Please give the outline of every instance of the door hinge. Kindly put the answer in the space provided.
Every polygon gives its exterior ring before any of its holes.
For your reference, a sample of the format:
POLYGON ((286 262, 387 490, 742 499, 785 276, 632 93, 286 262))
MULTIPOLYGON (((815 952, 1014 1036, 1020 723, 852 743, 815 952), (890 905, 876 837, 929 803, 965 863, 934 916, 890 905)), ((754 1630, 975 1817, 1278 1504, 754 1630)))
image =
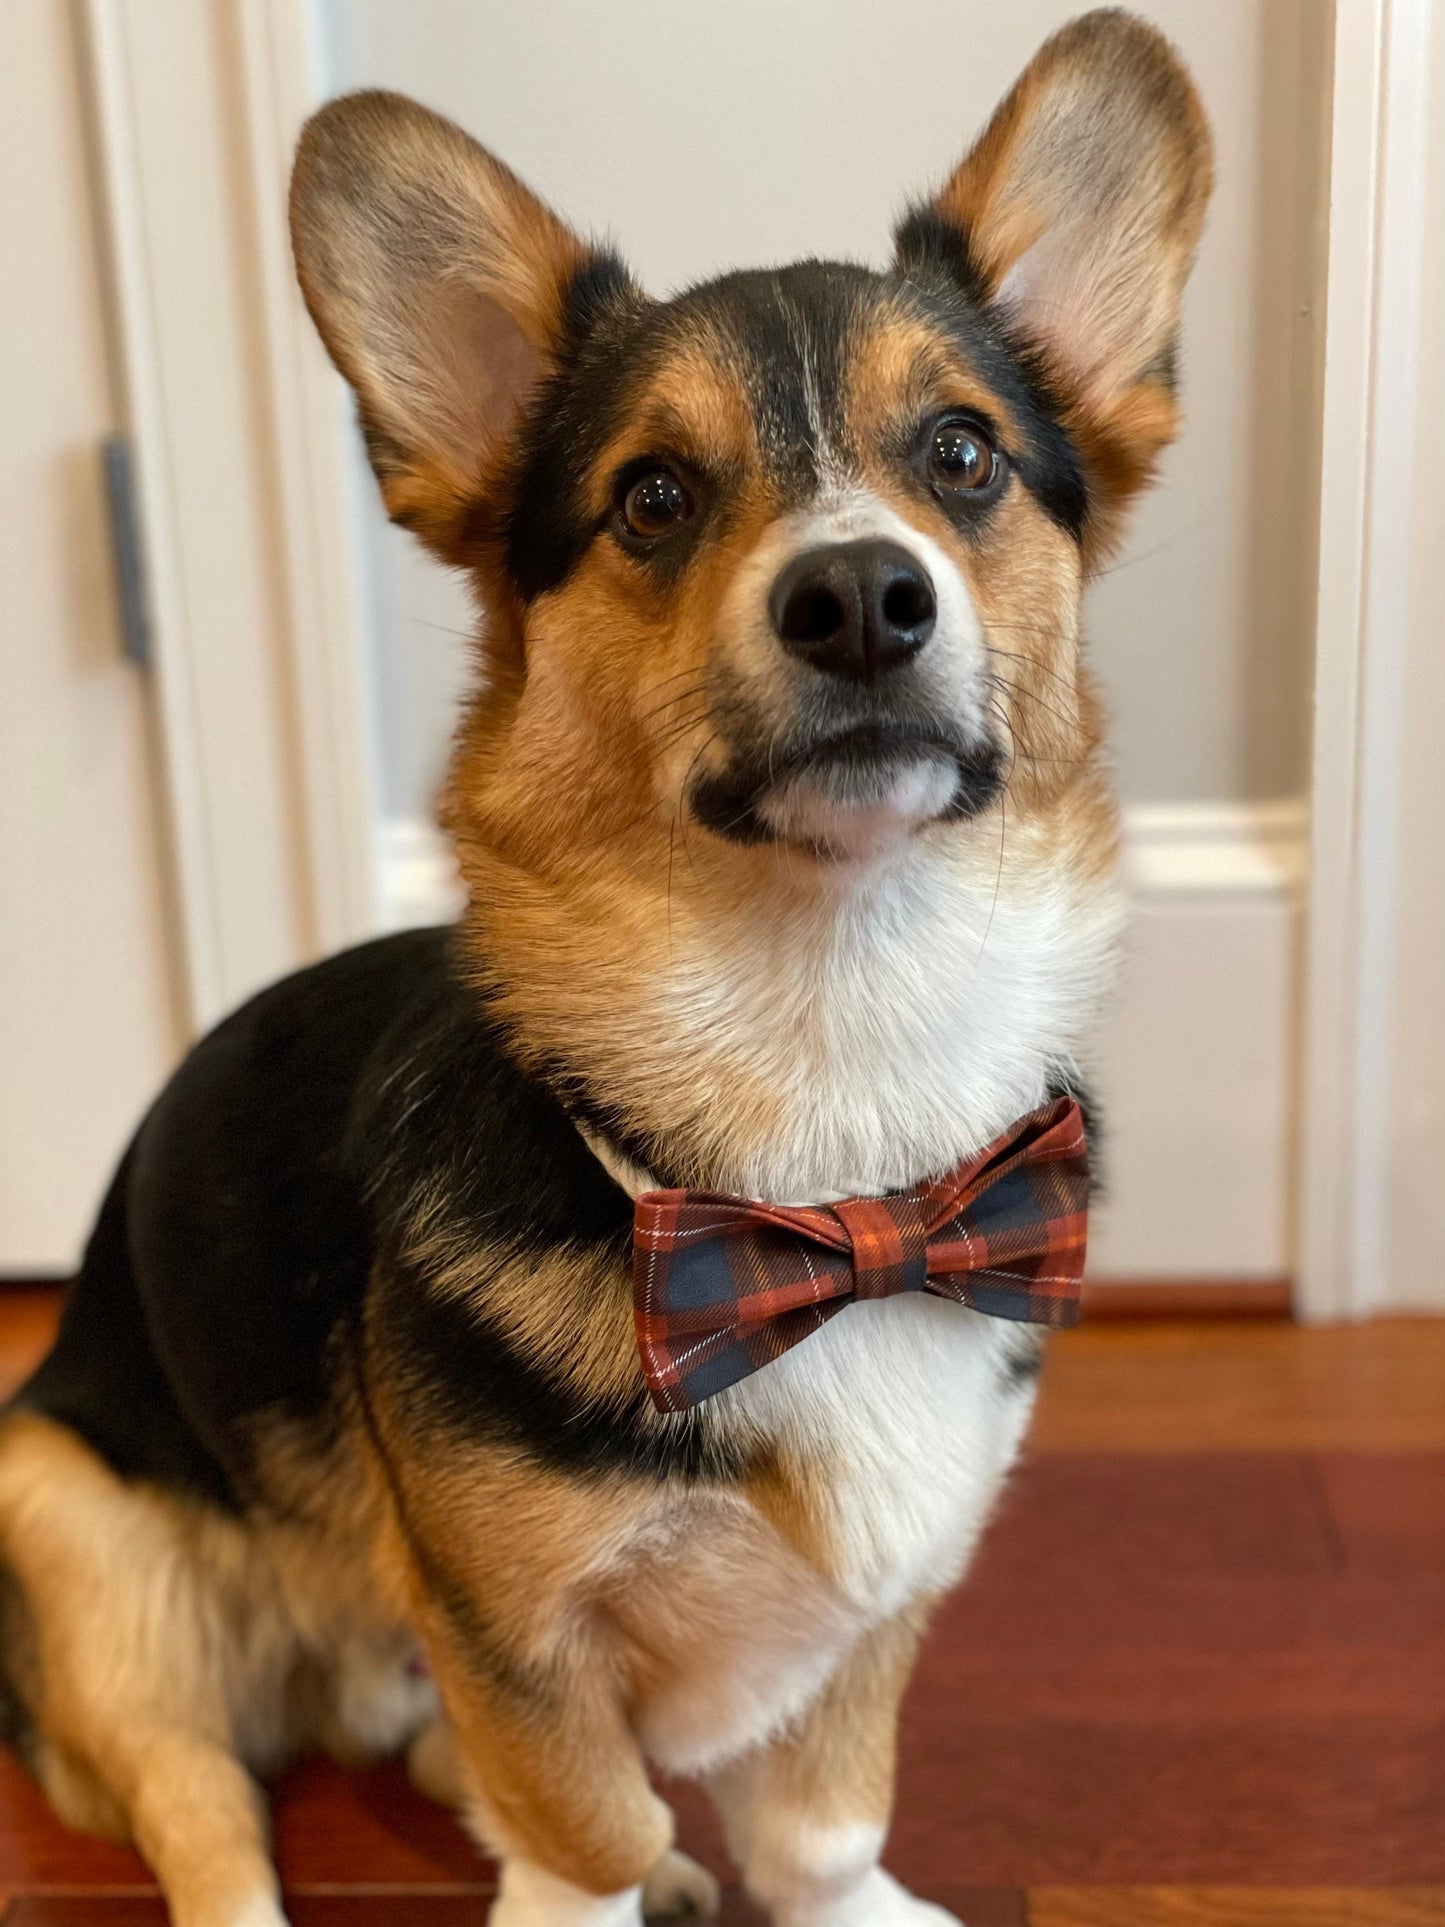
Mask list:
POLYGON ((118 434, 105 437, 101 445, 120 620, 123 653, 129 661, 146 670, 152 664, 152 629, 147 591, 144 548, 133 449, 128 437, 118 434))

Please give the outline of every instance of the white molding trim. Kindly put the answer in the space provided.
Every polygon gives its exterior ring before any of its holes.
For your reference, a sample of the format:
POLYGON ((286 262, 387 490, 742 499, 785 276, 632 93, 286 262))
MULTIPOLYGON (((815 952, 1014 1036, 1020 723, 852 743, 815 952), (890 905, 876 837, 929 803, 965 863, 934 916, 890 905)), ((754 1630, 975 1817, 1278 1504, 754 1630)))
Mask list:
POLYGON ((166 438, 166 413, 156 347, 156 323, 149 280, 152 261, 144 230, 144 205, 135 142, 136 125, 124 15, 116 0, 85 0, 84 17, 89 89, 95 117, 98 173, 104 206, 108 289, 139 496, 143 508, 147 588, 172 856, 175 868, 187 1016, 193 1028, 204 1028, 225 1004, 216 868, 209 847, 198 744, 201 730, 180 573, 166 438))
POLYGON ((1430 111, 1431 0, 1337 0, 1324 398, 1310 908, 1304 1030, 1298 1303, 1305 1317, 1324 1319, 1365 1315, 1383 1302, 1378 1215, 1386 1195, 1388 1031, 1396 883, 1399 746, 1411 557, 1415 404, 1420 351, 1420 263, 1425 244, 1425 160, 1430 111))
POLYGON ((361 649, 367 623, 356 552, 358 524, 353 497, 355 428, 343 388, 326 359, 297 288, 287 225, 289 178, 300 126, 324 97, 312 10, 294 0, 241 0, 239 14, 258 258, 283 551, 282 568, 289 621, 289 660, 296 694, 316 942, 326 952, 362 939, 375 930, 380 901, 374 864, 376 785, 369 749, 375 740, 361 649))
POLYGON ((285 211, 291 143, 318 89, 305 0, 83 0, 124 414, 134 446, 151 594, 154 666, 191 1026, 202 1030, 260 984, 376 927, 375 839, 357 525, 351 513, 352 445, 342 390, 313 339, 292 277, 285 211))
POLYGON ((452 921, 459 916, 466 898, 449 842, 439 828, 423 818, 400 817, 382 820, 378 835, 381 928, 390 931, 452 921))
POLYGON ((1134 805, 1124 812, 1124 877, 1136 900, 1185 891, 1197 899, 1210 894, 1237 896, 1255 894, 1274 896, 1301 890, 1307 876, 1308 810, 1302 798, 1255 803, 1134 805))
POLYGON ((1125 810, 1122 869, 1132 905, 1122 988, 1103 1038, 1098 1070, 1103 1109, 1103 1193, 1091 1233, 1091 1268, 1112 1278, 1276 1280, 1291 1274, 1295 1257, 1294 1189, 1301 937, 1309 834, 1306 805, 1294 799, 1253 804, 1138 806, 1125 810))

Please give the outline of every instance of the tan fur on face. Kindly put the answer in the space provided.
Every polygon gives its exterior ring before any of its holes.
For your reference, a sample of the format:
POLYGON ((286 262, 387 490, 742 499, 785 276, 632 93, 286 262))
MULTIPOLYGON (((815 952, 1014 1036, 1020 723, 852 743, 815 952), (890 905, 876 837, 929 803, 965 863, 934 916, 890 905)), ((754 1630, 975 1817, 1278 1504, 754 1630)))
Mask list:
POLYGON ((982 414, 996 424, 1004 448, 1019 449, 1023 432, 1008 403, 937 325, 899 304, 895 312, 883 310, 866 330, 860 330, 847 372, 849 437, 870 480, 884 479, 896 487, 896 462, 878 459, 885 443, 911 440, 921 422, 951 410, 982 414))
POLYGON ((728 362, 727 349, 712 330, 700 329, 694 337, 677 342, 658 372, 636 398, 625 423, 603 449, 590 475, 591 507, 602 515, 611 500, 611 478, 633 459, 661 452, 701 468, 705 473, 742 474, 756 467, 758 452, 755 424, 748 398, 728 362))

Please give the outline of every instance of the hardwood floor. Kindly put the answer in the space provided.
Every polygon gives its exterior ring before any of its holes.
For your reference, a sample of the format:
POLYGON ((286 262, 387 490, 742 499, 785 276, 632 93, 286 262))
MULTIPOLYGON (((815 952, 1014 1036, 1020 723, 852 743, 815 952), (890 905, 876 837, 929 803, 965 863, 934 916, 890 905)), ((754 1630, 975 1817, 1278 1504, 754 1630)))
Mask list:
MULTIPOLYGON (((905 1713, 902 1778, 890 1862, 913 1887, 985 1927, 1445 1927, 1445 1320, 1319 1331, 1257 1320, 1102 1322, 1053 1342, 1031 1449, 967 1584, 939 1615, 905 1713)), ((483 1917, 491 1880, 458 1828, 387 1766, 352 1774, 309 1760, 276 1788, 276 1846, 295 1927, 462 1927, 483 1917)), ((66 1834, 15 1761, 0 1758, 0 1893, 4 1927, 161 1927, 163 1915, 143 1864, 128 1850, 66 1834)), ((0 1293, 0 1390, 9 1389, 44 1346, 54 1316, 52 1293, 0 1293)), ((676 1795, 684 1844, 725 1870, 715 1821, 692 1789, 676 1795)), ((725 1922, 756 1920, 731 1892, 725 1922)))

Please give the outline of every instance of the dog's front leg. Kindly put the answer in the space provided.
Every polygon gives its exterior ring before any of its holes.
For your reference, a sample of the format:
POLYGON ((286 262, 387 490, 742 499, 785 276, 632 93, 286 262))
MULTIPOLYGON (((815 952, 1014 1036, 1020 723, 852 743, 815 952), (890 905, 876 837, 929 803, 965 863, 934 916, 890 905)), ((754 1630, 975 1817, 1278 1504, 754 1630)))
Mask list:
POLYGON ((642 1927, 644 1889, 658 1867, 667 1865, 673 1830, 671 1811, 653 1793, 606 1658, 582 1636, 568 1641, 565 1656, 540 1666, 490 1649, 458 1627, 436 1625, 428 1642, 455 1741, 465 1814, 473 1830, 501 1864, 500 1892, 489 1919, 491 1927, 642 1927))
POLYGON ((959 1927, 952 1915, 907 1893, 879 1864, 892 1803, 898 1706, 913 1664, 924 1612, 910 1610, 865 1636, 806 1715, 779 1738, 716 1777, 711 1786, 726 1825, 730 1848, 742 1869, 748 1890, 770 1913, 777 1927, 959 1927))

